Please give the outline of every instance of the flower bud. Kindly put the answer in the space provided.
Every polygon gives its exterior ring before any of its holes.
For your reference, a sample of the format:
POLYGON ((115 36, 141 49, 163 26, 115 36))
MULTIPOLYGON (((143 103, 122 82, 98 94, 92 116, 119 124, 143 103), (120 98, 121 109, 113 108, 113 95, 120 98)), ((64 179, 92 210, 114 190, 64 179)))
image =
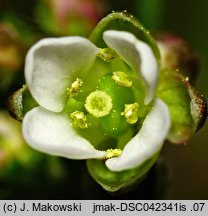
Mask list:
POLYGON ((20 35, 19 31, 12 23, 7 20, 0 22, 0 91, 2 94, 2 101, 6 100, 8 96, 8 89, 9 89, 22 79, 21 76, 21 68, 23 67, 26 50, 27 48, 25 43, 22 38, 22 35, 20 35))
POLYGON ((191 83, 197 78, 199 67, 198 58, 196 54, 192 49, 190 45, 183 39, 177 35, 170 33, 159 33, 155 35, 156 40, 160 50, 161 56, 161 65, 162 69, 166 69, 175 70, 179 71, 183 76, 188 77, 191 83))
POLYGON ((23 118, 26 113, 27 112, 36 106, 37 106, 37 103, 33 98, 31 94, 26 86, 23 86, 23 87, 12 94, 10 96, 7 103, 8 109, 9 112, 12 117, 19 121, 22 121, 23 118))
POLYGON ((173 70, 163 70, 161 74, 157 91, 157 95, 166 103, 168 107, 170 112, 172 125, 168 138, 172 143, 183 144, 187 143, 192 135, 203 126, 207 116, 207 106, 206 102, 202 96, 193 88, 189 82, 188 78, 185 78, 180 74, 173 70))
POLYGON ((51 34, 58 35, 86 35, 91 32, 93 28, 101 18, 103 16, 104 12, 103 2, 94 0, 40 0, 36 15, 39 22, 43 30, 51 34))
POLYGON ((15 29, 11 24, 1 23, 0 26, 0 66, 1 70, 8 70, 12 71, 17 70, 22 66, 24 57, 24 53, 25 53, 23 45, 20 39, 20 37, 15 29))

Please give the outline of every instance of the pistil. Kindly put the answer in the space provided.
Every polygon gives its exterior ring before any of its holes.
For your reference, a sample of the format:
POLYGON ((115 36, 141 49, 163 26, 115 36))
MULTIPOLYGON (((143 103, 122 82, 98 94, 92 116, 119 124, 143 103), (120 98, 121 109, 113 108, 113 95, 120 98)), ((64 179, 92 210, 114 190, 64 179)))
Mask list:
POLYGON ((109 114, 111 110, 113 105, 112 104, 112 100, 110 96, 106 93, 103 91, 95 91, 91 93, 90 93, 86 99, 85 106, 86 109, 89 113, 98 118, 105 116, 109 114))

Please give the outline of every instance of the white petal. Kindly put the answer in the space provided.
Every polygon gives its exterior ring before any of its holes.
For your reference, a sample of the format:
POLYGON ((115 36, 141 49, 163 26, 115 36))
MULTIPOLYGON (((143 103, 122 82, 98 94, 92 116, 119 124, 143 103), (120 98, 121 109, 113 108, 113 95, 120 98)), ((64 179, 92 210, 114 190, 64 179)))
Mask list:
POLYGON ((66 88, 69 87, 70 83, 75 80, 78 73, 81 70, 87 69, 91 65, 94 60, 99 49, 87 39, 80 37, 64 37, 62 38, 50 38, 41 40, 32 47, 29 51, 26 58, 25 67, 25 72, 26 82, 33 96, 38 103, 43 107, 51 111, 58 112, 62 111, 64 107, 65 101, 66 88))
POLYGON ((153 99, 154 93, 158 78, 158 66, 157 61, 150 47, 145 43, 136 38, 134 35, 128 32, 109 30, 110 31, 105 31, 103 36, 104 40, 108 46, 116 51, 124 60, 128 64, 135 70, 137 71, 146 84, 147 86, 147 90, 145 100, 145 104, 147 104, 153 99))
POLYGON ((113 171, 120 171, 128 169, 134 168, 140 165, 152 156, 158 152, 159 152, 168 133, 170 126, 170 120, 169 113, 168 109, 166 105, 163 101, 159 99, 155 99, 155 102, 153 108, 147 116, 143 123, 143 125, 138 134, 133 138, 127 144, 124 148, 122 153, 119 157, 106 160, 106 164, 109 169, 113 171))
POLYGON ((70 121, 67 117, 60 113, 56 113, 46 110, 42 107, 38 107, 33 109, 27 113, 23 120, 23 135, 26 141, 32 147, 40 151, 50 154, 54 155, 61 156, 72 159, 102 158, 106 153, 101 151, 96 150, 87 140, 79 136, 71 125, 70 121))

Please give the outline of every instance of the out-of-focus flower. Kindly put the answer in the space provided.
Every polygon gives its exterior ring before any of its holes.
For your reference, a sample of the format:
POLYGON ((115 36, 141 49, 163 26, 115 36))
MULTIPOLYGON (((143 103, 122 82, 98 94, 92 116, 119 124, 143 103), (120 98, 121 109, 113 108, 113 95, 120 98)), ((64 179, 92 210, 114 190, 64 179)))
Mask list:
POLYGON ((3 69, 14 70, 18 70, 21 66, 23 63, 24 58, 23 54, 25 51, 21 42, 20 36, 17 32, 12 25, 1 23, 0 26, 0 64, 1 70, 3 69))
POLYGON ((20 70, 20 69, 23 65, 26 52, 26 48, 24 44, 22 43, 22 39, 20 35, 16 29, 11 23, 5 22, 1 22, 0 25, 0 91, 4 96, 8 90, 8 89, 12 84, 14 78, 20 70))
POLYGON ((15 159, 21 162, 22 163, 27 163, 28 161, 29 149, 24 140, 22 136, 21 129, 21 124, 18 122, 13 120, 5 111, 1 111, 0 114, 0 165, 1 169, 2 169, 15 159))
POLYGON ((104 14, 105 10, 104 2, 99 0, 44 0, 40 0, 38 8, 36 13, 38 21, 43 30, 51 34, 56 35, 88 35, 92 30, 104 14))
POLYGON ((60 183, 66 176, 66 171, 63 165, 58 158, 48 156, 36 151, 28 146, 25 142, 22 135, 21 124, 15 120, 11 118, 7 112, 1 110, 0 113, 0 184, 0 199, 7 199, 13 197, 23 198, 25 197, 30 198, 37 194, 41 197, 41 193, 40 191, 41 185, 46 184, 49 180, 53 184, 52 182, 60 183), (37 175, 41 177, 42 173, 44 173, 44 178, 41 179, 41 181, 37 181, 37 175), (25 194, 24 192, 25 188, 30 188, 30 193, 25 194))

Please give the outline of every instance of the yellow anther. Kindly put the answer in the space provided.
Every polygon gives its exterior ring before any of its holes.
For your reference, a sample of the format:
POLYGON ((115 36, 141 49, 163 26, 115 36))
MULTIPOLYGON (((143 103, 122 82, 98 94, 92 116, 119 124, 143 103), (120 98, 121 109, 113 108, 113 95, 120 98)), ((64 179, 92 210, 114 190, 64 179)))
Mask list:
POLYGON ((138 116, 139 104, 137 103, 133 103, 135 104, 127 104, 126 103, 124 112, 121 113, 121 115, 124 115, 126 119, 129 124, 133 124, 137 122, 138 120, 138 116))
POLYGON ((132 86, 132 82, 133 81, 129 80, 129 78, 124 72, 120 71, 115 71, 117 72, 113 72, 112 78, 118 85, 127 87, 131 87, 132 86))
POLYGON ((109 159, 113 157, 117 157, 121 155, 122 151, 121 149, 108 149, 106 154, 105 157, 107 159, 109 159))
POLYGON ((115 58, 118 57, 117 53, 113 50, 110 48, 102 48, 104 49, 100 49, 99 53, 96 55, 99 57, 103 60, 107 62, 109 62, 115 58))
POLYGON ((88 128, 87 118, 86 117, 83 112, 78 111, 74 111, 74 112, 70 114, 70 117, 72 121, 73 126, 78 127, 84 129, 84 128, 88 128))
POLYGON ((75 81, 71 84, 70 88, 67 88, 68 94, 72 97, 76 96, 81 90, 81 85, 82 87, 83 81, 81 79, 77 78, 76 81, 75 81))
POLYGON ((189 82, 187 81, 189 81, 189 77, 185 77, 185 81, 189 82))
POLYGON ((90 93, 86 100, 85 107, 88 112, 94 116, 98 118, 101 117, 105 116, 109 114, 112 108, 112 100, 110 96, 106 93, 103 91, 95 91, 91 93, 90 93))

